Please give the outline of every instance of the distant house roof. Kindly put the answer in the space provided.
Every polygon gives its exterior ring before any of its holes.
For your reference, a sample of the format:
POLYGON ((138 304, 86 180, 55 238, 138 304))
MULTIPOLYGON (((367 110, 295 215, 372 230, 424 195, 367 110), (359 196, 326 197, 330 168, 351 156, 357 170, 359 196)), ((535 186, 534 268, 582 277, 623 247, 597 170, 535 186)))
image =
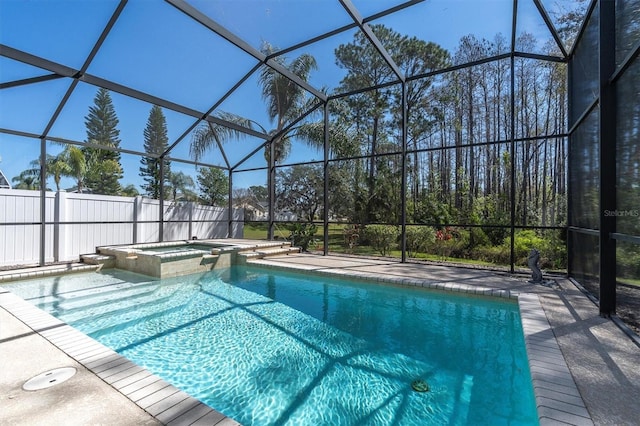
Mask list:
POLYGON ((8 180, 2 172, 0 169, 0 188, 11 189, 11 186, 8 180))
MULTIPOLYGON (((78 187, 76 186, 74 186, 63 190, 64 192, 71 193, 79 193, 78 191, 78 187)), ((93 190, 89 188, 83 187, 82 189, 82 193, 87 194, 93 194, 93 190)))
POLYGON ((268 210, 268 204, 263 202, 251 203, 253 202, 246 202, 242 204, 242 207, 248 210, 258 211, 265 212, 268 210))

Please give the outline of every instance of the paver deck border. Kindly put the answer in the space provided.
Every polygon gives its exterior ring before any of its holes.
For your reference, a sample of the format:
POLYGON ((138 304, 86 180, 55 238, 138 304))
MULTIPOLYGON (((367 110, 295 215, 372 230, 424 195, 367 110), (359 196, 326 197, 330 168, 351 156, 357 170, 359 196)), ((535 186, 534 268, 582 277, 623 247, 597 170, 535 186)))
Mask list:
MULTIPOLYGON (((164 424, 177 425, 205 424, 230 426, 238 423, 204 404, 77 330, 27 302, 0 286, 0 305, 30 328, 98 376, 137 405, 164 424)), ((426 280, 385 276, 357 271, 331 270, 311 271, 302 265, 282 265, 267 261, 250 261, 262 267, 285 270, 312 272, 316 275, 326 275, 338 278, 354 278, 383 283, 406 286, 415 286, 443 291, 456 292, 517 300, 519 307, 529 365, 540 425, 551 425, 564 424, 584 426, 593 425, 592 419, 576 386, 539 299, 536 294, 454 283, 430 282, 426 280)), ((6 274, 0 278, 0 282, 79 271, 72 267, 35 275, 22 273, 6 274)), ((80 271, 93 270, 81 267, 80 271)))

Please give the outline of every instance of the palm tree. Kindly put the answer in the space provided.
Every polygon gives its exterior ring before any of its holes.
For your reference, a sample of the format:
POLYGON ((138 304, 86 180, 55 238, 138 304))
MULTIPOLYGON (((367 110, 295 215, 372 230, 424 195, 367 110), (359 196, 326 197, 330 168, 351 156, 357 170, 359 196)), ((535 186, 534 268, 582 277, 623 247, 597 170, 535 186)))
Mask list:
MULTIPOLYGON (((63 176, 69 176, 71 169, 67 161, 67 158, 64 151, 56 156, 49 154, 46 155, 45 165, 46 177, 53 177, 56 187, 56 191, 60 191, 60 183, 63 176)), ((32 189, 39 189, 40 185, 40 161, 37 159, 31 161, 30 164, 31 168, 23 171, 19 176, 12 179, 14 182, 18 182, 15 188, 32 189)))
MULTIPOLYGON (((68 176, 70 169, 62 152, 61 154, 55 156, 47 153, 45 162, 46 166, 46 177, 53 177, 56 186, 56 190, 60 191, 60 181, 63 176, 68 176)), ((13 179, 15 181, 19 181, 18 185, 26 186, 37 185, 39 188, 40 172, 40 161, 38 159, 30 161, 31 168, 23 171, 19 176, 13 179)))
POLYGON ((67 145, 60 155, 68 167, 67 171, 65 175, 73 178, 76 180, 77 192, 82 194, 84 187, 84 181, 87 171, 87 162, 83 150, 75 146, 67 145))
MULTIPOLYGON (((259 79, 262 90, 262 95, 267 104, 267 108, 270 120, 275 124, 275 128, 268 134, 273 135, 279 135, 287 125, 300 116, 310 106, 305 98, 305 91, 294 82, 270 67, 263 67, 259 79)), ((308 81, 311 70, 316 69, 317 65, 314 56, 303 54, 287 65, 285 56, 278 56, 275 60, 281 65, 285 67, 304 81, 308 81)), ((295 134, 296 128, 292 128, 289 132, 284 133, 272 140, 274 147, 274 163, 277 163, 288 156, 291 148, 291 139, 295 134)), ((269 43, 263 43, 262 52, 269 56, 277 51, 269 43)), ((268 160, 269 151, 266 151, 265 156, 268 160)), ((316 145, 317 141, 306 141, 316 145)))
POLYGON ((12 182, 14 182, 13 188, 16 189, 37 190, 40 189, 40 185, 39 170, 34 173, 34 169, 28 169, 21 172, 20 175, 12 178, 12 182))
MULTIPOLYGON (((218 112, 218 117, 250 129, 258 128, 272 139, 265 144, 264 155, 268 165, 267 177, 269 198, 275 201, 275 176, 271 167, 285 159, 290 153, 292 139, 297 138, 316 148, 322 147, 324 143, 324 121, 305 122, 291 127, 292 123, 312 108, 316 99, 307 97, 304 89, 288 78, 271 67, 263 66, 260 74, 259 83, 262 89, 262 96, 267 106, 267 111, 274 128, 269 131, 254 121, 228 113, 218 112), (272 148, 274 153, 271 159, 272 148)), ((240 140, 245 134, 221 125, 206 123, 194 132, 190 148, 191 154, 197 162, 206 151, 216 144, 220 146, 233 137, 240 140)), ((273 60, 306 82, 312 70, 318 68, 312 55, 304 54, 288 63, 285 56, 274 56, 273 60)), ((348 145, 353 138, 348 135, 348 129, 337 126, 330 128, 329 145, 336 148, 348 145)), ((268 58, 278 50, 265 41, 261 50, 268 58)), ((272 238, 273 227, 269 227, 269 238, 272 238)))
POLYGON ((56 191, 60 192, 60 182, 62 177, 70 175, 71 169, 64 156, 64 152, 56 156, 51 155, 47 153, 46 166, 46 170, 47 176, 52 176, 54 180, 56 187, 56 191))
MULTIPOLYGON (((222 125, 207 122, 195 129, 192 138, 190 146, 190 154, 195 161, 199 161, 210 148, 215 144, 222 144, 234 137, 238 139, 247 136, 243 133, 222 125)), ((223 112, 217 112, 215 115, 219 118, 239 125, 243 127, 251 129, 257 126, 264 130, 261 126, 253 121, 231 113, 223 112)))
POLYGON ((189 189, 194 187, 194 180, 189 176, 180 171, 175 173, 171 172, 169 175, 168 180, 171 190, 172 196, 174 201, 176 201, 179 192, 183 198, 191 199, 193 192, 189 189))
POLYGON ((121 191, 121 195, 128 197, 135 197, 139 195, 139 191, 138 190, 135 186, 134 184, 129 184, 125 186, 124 185, 121 191))
MULTIPOLYGON (((297 132, 303 125, 295 127, 284 133, 280 134, 285 127, 309 109, 310 105, 305 96, 305 91, 294 82, 272 68, 264 66, 260 74, 259 82, 262 89, 262 96, 266 103, 269 117, 275 127, 269 131, 254 121, 233 114, 222 112, 217 113, 218 117, 244 127, 253 129, 257 128, 269 135, 278 135, 270 142, 274 144, 274 163, 279 162, 288 156, 291 146, 291 139, 296 136, 313 145, 321 144, 322 139, 310 138, 309 134, 315 136, 315 132, 297 132)), ((213 144, 221 144, 234 137, 238 138, 246 136, 245 134, 221 125, 207 123, 195 130, 190 147, 191 154, 197 162, 213 144)), ((284 56, 279 56, 273 59, 306 82, 309 78, 310 72, 317 67, 314 57, 307 54, 303 54, 289 63, 284 56)), ((261 50, 267 56, 274 54, 278 50, 265 41, 261 50)), ((269 162, 269 144, 265 148, 265 157, 269 162)))

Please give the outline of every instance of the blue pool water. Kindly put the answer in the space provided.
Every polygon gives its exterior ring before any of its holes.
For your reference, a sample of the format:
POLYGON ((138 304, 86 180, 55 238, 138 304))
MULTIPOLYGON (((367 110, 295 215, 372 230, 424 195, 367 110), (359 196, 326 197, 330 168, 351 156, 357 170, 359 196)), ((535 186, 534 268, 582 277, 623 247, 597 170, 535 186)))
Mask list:
POLYGON ((160 280, 113 269, 102 273, 76 274, 12 284, 10 290, 89 335, 219 411, 245 425, 523 425, 538 423, 517 304, 507 301, 441 293, 419 289, 379 285, 308 276, 251 267, 234 267, 219 272, 160 280), (416 378, 428 382, 430 392, 415 392, 410 385, 416 378))

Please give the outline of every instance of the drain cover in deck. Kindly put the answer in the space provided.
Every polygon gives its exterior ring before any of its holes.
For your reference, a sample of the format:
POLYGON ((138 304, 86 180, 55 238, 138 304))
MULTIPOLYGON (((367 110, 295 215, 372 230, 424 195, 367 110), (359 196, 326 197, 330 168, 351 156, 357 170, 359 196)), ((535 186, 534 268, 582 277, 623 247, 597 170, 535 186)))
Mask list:
POLYGON ((73 367, 64 367, 42 373, 30 379, 23 384, 23 389, 29 391, 41 390, 58 384, 63 382, 74 376, 77 370, 73 367))

